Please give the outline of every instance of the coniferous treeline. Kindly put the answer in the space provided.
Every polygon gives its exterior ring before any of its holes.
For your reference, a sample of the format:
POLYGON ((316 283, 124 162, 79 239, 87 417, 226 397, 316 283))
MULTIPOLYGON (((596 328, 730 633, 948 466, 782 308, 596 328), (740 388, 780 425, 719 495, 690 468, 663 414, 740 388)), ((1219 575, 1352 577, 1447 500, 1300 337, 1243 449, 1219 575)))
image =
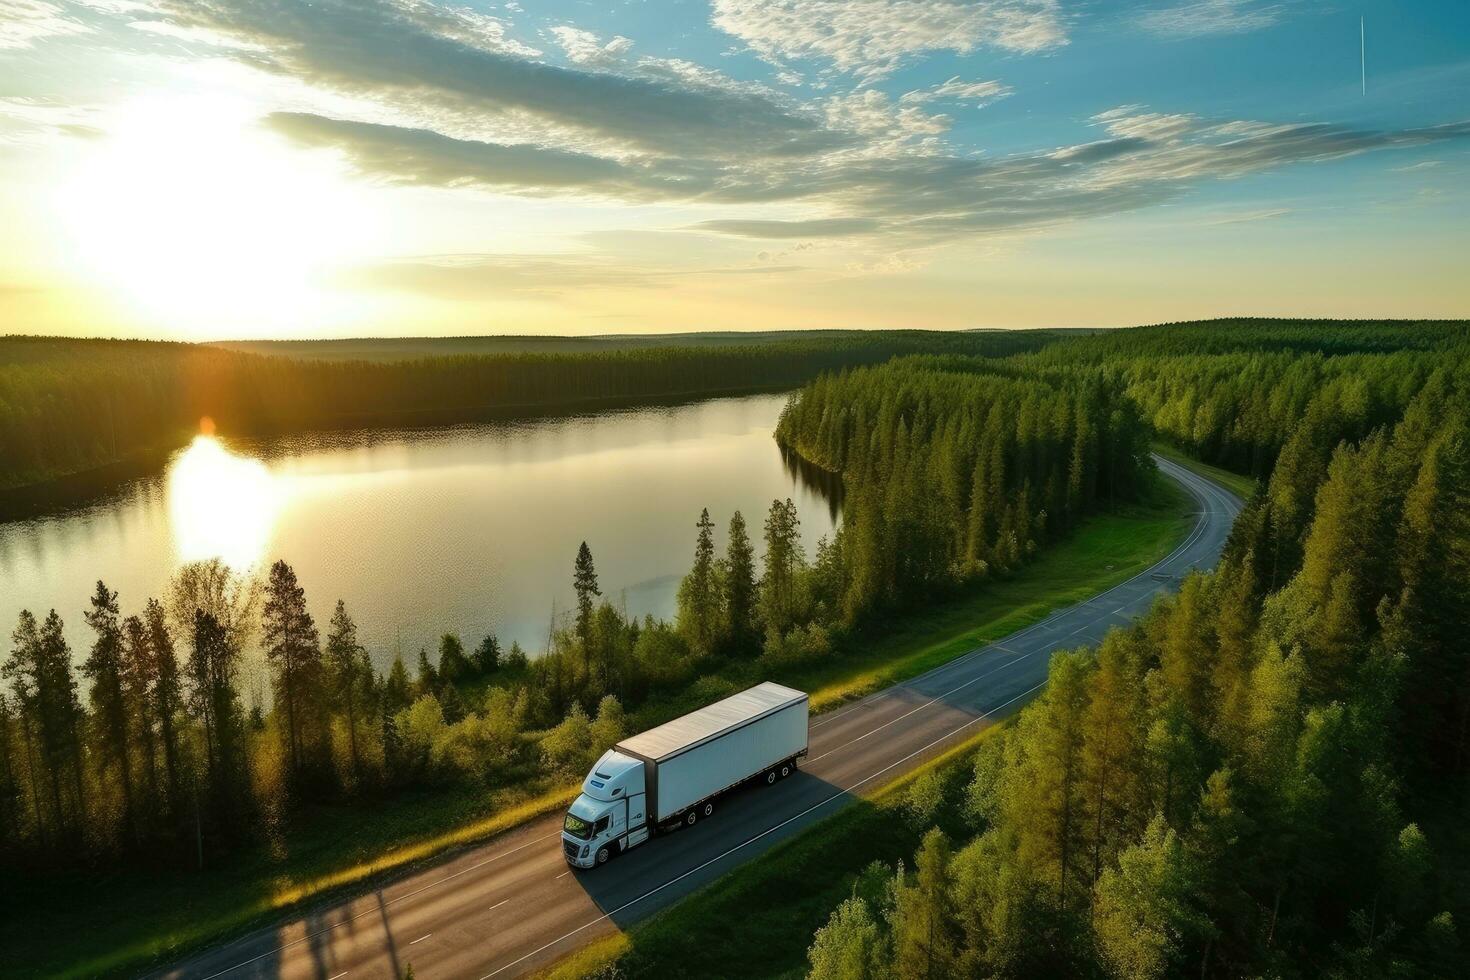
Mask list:
POLYGON ((126 459, 138 453, 173 448, 197 430, 201 417, 212 417, 224 433, 254 435, 357 425, 429 424, 573 410, 617 402, 799 385, 825 370, 883 361, 898 354, 948 351, 978 354, 1007 354, 1040 347, 1047 335, 1022 332, 967 334, 903 330, 825 340, 810 337, 745 345, 634 348, 575 354, 523 353, 437 357, 392 361, 312 360, 267 356, 191 344, 26 337, 0 339, 0 489, 24 485, 126 459))
MULTIPOLYGON (((1270 482, 1242 514, 1219 570, 1190 578, 1135 626, 1112 633, 1097 650, 1056 654, 1045 693, 978 753, 966 805, 976 837, 953 843, 933 830, 908 869, 872 868, 817 936, 810 952, 812 977, 1235 976, 1446 977, 1464 973, 1462 854, 1453 835, 1470 783, 1470 419, 1470 384, 1461 347, 1450 346, 1424 365, 1412 353, 1348 354, 1336 365, 1308 352, 1306 371, 1342 372, 1342 384, 1325 384, 1291 417, 1270 482), (1344 392, 1355 387, 1346 365, 1355 367, 1363 412, 1341 417, 1344 392)), ((1186 399, 1192 377, 1206 392, 1227 382, 1241 355, 1200 353, 1163 371, 1186 399)), ((1146 356, 1146 342, 1118 340, 1131 358, 1146 356)), ((1261 385, 1294 372, 1254 374, 1261 385)), ((1179 339, 1159 331, 1166 349, 1179 339)))
POLYGON ((1035 355, 1022 355, 1006 363, 1019 370, 1047 372, 1099 366, 1126 385, 1128 394, 1159 434, 1201 459, 1263 479, 1271 475, 1277 457, 1292 439, 1330 449, 1343 439, 1357 440, 1379 426, 1392 424, 1431 376, 1463 380, 1470 360, 1470 326, 1463 321, 1388 322, 1288 321, 1224 321, 1103 332, 1054 344, 1035 355))
POLYGON ((1067 531, 1102 502, 1131 501, 1142 487, 1147 471, 1147 429, 1133 405, 1098 372, 1080 372, 1051 382, 992 370, 990 362, 973 359, 916 357, 820 377, 791 400, 778 426, 777 438, 804 458, 844 477, 846 525, 836 541, 846 567, 836 608, 849 623, 874 610, 914 601, 988 572, 1012 569, 1050 537, 1067 531))
POLYGON ((305 592, 289 563, 277 560, 262 579, 236 573, 214 560, 181 567, 163 598, 149 598, 130 616, 115 593, 99 581, 84 619, 94 636, 78 670, 55 611, 39 622, 28 610, 21 613, 0 673, 8 683, 0 693, 0 865, 49 867, 134 856, 166 856, 175 864, 218 864, 221 848, 283 830, 303 803, 383 796, 455 782, 490 788, 580 770, 624 733, 622 705, 612 696, 592 702, 596 714, 552 708, 543 691, 532 697, 527 657, 517 644, 504 652, 493 633, 469 651, 456 634, 443 635, 436 658, 421 650, 414 678, 400 656, 384 674, 375 672, 345 604, 339 600, 329 622, 319 627, 307 609, 305 592), (265 704, 252 687, 250 660, 262 657, 272 696, 265 704))

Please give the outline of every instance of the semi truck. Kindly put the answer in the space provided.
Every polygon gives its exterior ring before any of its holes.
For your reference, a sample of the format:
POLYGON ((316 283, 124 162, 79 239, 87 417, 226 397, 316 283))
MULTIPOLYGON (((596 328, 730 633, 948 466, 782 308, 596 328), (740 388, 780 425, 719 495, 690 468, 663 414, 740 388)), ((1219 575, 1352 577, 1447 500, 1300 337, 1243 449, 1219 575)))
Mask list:
POLYGON ((562 838, 566 861, 575 868, 594 868, 664 832, 691 827, 714 814, 716 801, 725 793, 750 783, 771 785, 795 771, 798 759, 808 755, 808 695, 772 682, 766 682, 617 743, 594 764, 564 819, 562 838))

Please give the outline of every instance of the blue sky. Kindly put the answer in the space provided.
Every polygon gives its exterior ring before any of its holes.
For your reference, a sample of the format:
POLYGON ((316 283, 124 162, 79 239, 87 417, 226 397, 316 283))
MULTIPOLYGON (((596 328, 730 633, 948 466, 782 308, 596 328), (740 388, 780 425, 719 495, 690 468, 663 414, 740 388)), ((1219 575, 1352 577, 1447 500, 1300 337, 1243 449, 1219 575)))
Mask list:
POLYGON ((1313 3, 1288 0, 1162 0, 1145 4, 1038 0, 698 0, 458 4, 402 0, 0 0, 0 330, 176 336, 320 336, 371 333, 587 332, 798 327, 1105 325, 1222 315, 1457 316, 1470 314, 1465 261, 1470 234, 1470 3, 1313 3), (1359 20, 1366 24, 1367 93, 1359 72, 1359 20))

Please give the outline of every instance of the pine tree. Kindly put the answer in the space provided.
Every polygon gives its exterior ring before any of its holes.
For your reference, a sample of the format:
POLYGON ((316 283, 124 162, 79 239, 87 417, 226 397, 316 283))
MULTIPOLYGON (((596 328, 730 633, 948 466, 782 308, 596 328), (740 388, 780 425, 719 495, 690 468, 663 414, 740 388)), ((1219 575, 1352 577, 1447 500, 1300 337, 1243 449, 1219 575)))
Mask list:
POLYGON ((902 879, 896 891, 893 924, 895 952, 895 975, 904 980, 938 980, 952 976, 957 953, 950 880, 951 851, 947 837, 936 828, 926 833, 915 859, 916 866, 913 884, 902 879))
POLYGON ((468 679, 473 670, 464 650, 463 644, 458 634, 446 633, 440 637, 438 673, 443 684, 452 685, 468 679))
POLYGON ((135 840, 139 834, 138 818, 133 783, 129 731, 129 711, 124 691, 123 636, 116 593, 99 580, 84 618, 96 635, 90 654, 83 667, 83 673, 91 680, 90 699, 96 723, 100 759, 104 768, 115 772, 122 793, 125 822, 135 840))
POLYGON ((365 651, 358 642, 356 625, 347 611, 343 600, 338 598, 330 624, 324 654, 334 703, 342 714, 348 737, 348 745, 354 778, 359 785, 363 778, 362 754, 359 745, 359 726, 366 709, 371 672, 365 651))
POLYGON ((184 707, 184 690, 173 638, 168 626, 163 605, 156 599, 150 598, 145 607, 144 617, 148 636, 148 644, 154 667, 152 708, 162 749, 169 809, 176 817, 183 808, 182 785, 182 765, 179 723, 184 707))
POLYGON ((697 537, 693 567, 681 582, 678 593, 678 624, 681 633, 696 656, 707 655, 715 649, 721 614, 713 538, 713 525, 707 508, 702 510, 697 525, 697 537))
POLYGON ((584 665, 590 675, 590 652, 592 637, 592 619, 594 611, 594 599, 601 595, 599 588, 592 553, 584 540, 580 545, 574 566, 574 587, 577 603, 576 634, 582 645, 584 665))
POLYGON ((240 705, 237 684, 239 653, 229 630, 212 615, 201 610, 195 610, 189 673, 194 686, 193 699, 205 725, 206 735, 208 795, 215 822, 231 832, 239 832, 244 826, 249 810, 248 774, 245 761, 244 720, 240 705))
POLYGON ((725 619, 723 634, 730 651, 737 656, 747 655, 757 650, 759 633, 755 623, 757 599, 754 554, 748 536, 745 521, 740 512, 736 511, 730 520, 723 578, 724 593, 722 602, 725 619))
POLYGON ((782 636, 794 622, 798 611, 798 572, 806 565, 799 538, 800 526, 794 502, 789 497, 785 501, 773 500, 765 524, 765 546, 764 571, 760 586, 760 606, 762 618, 769 635, 782 636))
POLYGON ((130 616, 122 623, 123 643, 123 697, 129 712, 129 727, 137 736, 145 799, 141 808, 151 816, 157 812, 159 801, 158 770, 158 747, 155 727, 156 717, 154 689, 157 681, 157 667, 145 625, 139 616, 130 616))
MULTIPOLYGON (((390 714, 395 714, 410 705, 413 699, 413 686, 409 678, 405 663, 399 654, 395 659, 381 685, 384 708, 390 714)), ((420 667, 421 671, 427 659, 426 655, 421 658, 420 667)))
POLYGON ((319 763, 325 735, 322 705, 322 668, 318 632, 306 606, 303 588, 299 585, 294 570, 282 559, 271 566, 262 613, 263 636, 267 659, 273 670, 276 701, 285 711, 287 748, 292 782, 300 786, 307 771, 319 763))
POLYGON ((421 648, 418 655, 415 688, 414 692, 417 697, 429 695, 437 696, 441 687, 441 679, 425 648, 421 648))
POLYGON ((474 667, 483 676, 494 673, 500 667, 501 651, 499 640, 494 633, 490 631, 476 647, 474 655, 474 667))

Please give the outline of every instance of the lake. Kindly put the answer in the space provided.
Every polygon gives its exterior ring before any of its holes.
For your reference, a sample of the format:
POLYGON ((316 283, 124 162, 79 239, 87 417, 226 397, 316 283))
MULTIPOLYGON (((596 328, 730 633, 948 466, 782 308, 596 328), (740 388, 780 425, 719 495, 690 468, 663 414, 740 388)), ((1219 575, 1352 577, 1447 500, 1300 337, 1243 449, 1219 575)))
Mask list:
POLYGON ((797 504, 808 554, 838 520, 835 490, 784 457, 772 436, 786 395, 762 395, 566 418, 406 431, 373 430, 253 440, 201 436, 171 457, 160 473, 124 484, 105 500, 64 513, 0 524, 0 619, 7 635, 22 608, 60 611, 78 662, 92 639, 81 615, 98 578, 119 592, 124 614, 140 611, 147 597, 160 594, 180 563, 217 556, 236 568, 265 568, 278 557, 294 565, 322 633, 337 598, 344 598, 377 665, 386 668, 399 648, 410 665, 421 645, 434 649, 442 632, 457 632, 470 648, 493 629, 507 648, 513 639, 533 653, 544 649, 553 605, 560 615, 572 607, 572 562, 583 539, 593 551, 603 595, 633 615, 672 616, 677 583, 691 563, 700 508, 709 507, 721 551, 732 511, 742 510, 758 553, 763 517, 773 499, 791 496, 797 504))

